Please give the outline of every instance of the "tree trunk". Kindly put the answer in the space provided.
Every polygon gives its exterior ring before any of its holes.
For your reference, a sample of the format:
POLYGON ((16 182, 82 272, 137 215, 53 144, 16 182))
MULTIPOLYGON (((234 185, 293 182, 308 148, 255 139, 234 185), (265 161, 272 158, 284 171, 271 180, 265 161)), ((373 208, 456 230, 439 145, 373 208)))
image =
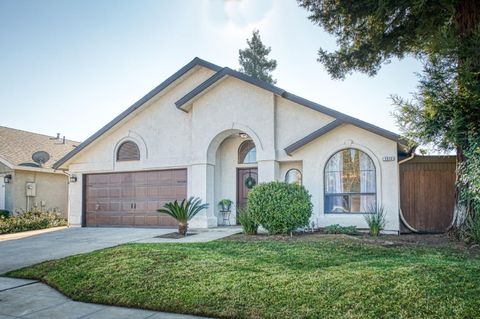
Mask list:
POLYGON ((465 159, 462 148, 458 145, 456 148, 456 165, 457 169, 456 174, 455 200, 454 215, 452 224, 449 229, 448 232, 458 238, 462 238, 465 230, 466 222, 468 214, 467 206, 461 195, 463 186, 459 182, 460 173, 459 170, 465 159))
POLYGON ((178 226, 178 230, 179 234, 184 235, 182 236, 186 236, 188 228, 188 222, 179 222, 178 226))
MULTIPOLYGON (((458 238, 463 238, 468 230, 467 220, 474 212, 468 200, 462 199, 462 194, 464 187, 469 187, 459 182, 459 178, 462 173, 459 169, 468 159, 465 155, 462 147, 468 145, 468 133, 466 132, 457 137, 456 155, 457 159, 457 171, 456 180, 455 199, 454 216, 452 224, 448 232, 458 238)), ((476 0, 460 0, 457 4, 456 10, 457 10, 456 22, 458 30, 458 35, 463 47, 471 47, 471 38, 475 31, 480 21, 480 1, 476 0)), ((465 66, 468 58, 463 55, 464 48, 459 48, 458 56, 459 74, 458 90, 464 85, 460 76, 461 68, 465 66)), ((475 72, 479 70, 480 61, 470 61, 467 62, 470 71, 475 72)), ((470 116, 465 116, 475 123, 476 120, 470 116)), ((468 107, 466 112, 472 112, 472 108, 468 107)))

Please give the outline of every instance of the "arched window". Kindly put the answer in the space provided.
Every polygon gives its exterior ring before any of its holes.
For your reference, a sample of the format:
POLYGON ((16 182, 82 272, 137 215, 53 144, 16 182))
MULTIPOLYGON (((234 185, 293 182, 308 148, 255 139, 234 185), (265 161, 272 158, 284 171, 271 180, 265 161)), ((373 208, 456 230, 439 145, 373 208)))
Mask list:
POLYGON ((238 151, 238 163, 241 164, 249 164, 256 163, 256 148, 254 142, 251 140, 246 140, 240 144, 238 151))
POLYGON ((129 161, 140 160, 140 152, 138 147, 137 144, 132 141, 125 141, 118 147, 117 154, 117 161, 129 161))
POLYGON ((293 169, 289 169, 285 175, 285 182, 291 184, 303 185, 302 184, 302 174, 299 169, 291 168, 293 169))
POLYGON ((325 167, 324 177, 325 185, 324 187, 325 197, 324 205, 325 213, 364 213, 368 211, 369 207, 376 205, 376 173, 374 164, 372 160, 368 155, 361 151, 356 149, 344 149, 333 155, 328 161, 325 167))

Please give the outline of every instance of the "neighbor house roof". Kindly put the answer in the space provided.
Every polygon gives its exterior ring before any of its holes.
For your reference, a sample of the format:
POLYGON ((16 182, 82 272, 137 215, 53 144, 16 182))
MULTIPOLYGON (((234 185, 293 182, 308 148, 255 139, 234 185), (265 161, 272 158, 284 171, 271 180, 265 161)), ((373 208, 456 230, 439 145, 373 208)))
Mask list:
POLYGON ((285 148, 285 151, 289 154, 302 147, 314 139, 343 124, 351 124, 392 140, 407 148, 407 141, 403 140, 399 135, 371 124, 305 99, 288 92, 280 88, 268 83, 231 69, 227 67, 223 68, 214 64, 196 57, 190 62, 123 112, 65 156, 53 165, 54 169, 58 168, 102 135, 124 119, 130 114, 146 103, 181 77, 197 66, 202 66, 210 69, 216 72, 216 73, 175 102, 176 107, 183 111, 188 112, 188 106, 198 97, 212 87, 218 82, 228 76, 236 78, 271 92, 276 95, 301 105, 320 112, 336 119, 325 128, 320 128, 285 148))
POLYGON ((67 140, 63 144, 63 139, 55 137, 16 129, 0 126, 0 158, 3 163, 4 164, 11 168, 19 167, 36 167, 35 163, 32 159, 32 153, 39 151, 45 151, 50 155, 50 159, 42 166, 46 168, 51 168, 54 163, 63 157, 69 152, 72 151, 79 142, 67 140))

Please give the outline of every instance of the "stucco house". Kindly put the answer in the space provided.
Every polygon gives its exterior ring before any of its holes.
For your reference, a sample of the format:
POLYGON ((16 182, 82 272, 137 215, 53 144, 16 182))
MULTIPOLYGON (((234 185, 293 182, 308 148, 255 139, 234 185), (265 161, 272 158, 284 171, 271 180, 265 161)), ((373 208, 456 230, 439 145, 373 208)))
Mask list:
MULTIPOLYGON (((381 204, 388 210, 386 231, 399 232, 399 157, 408 155, 409 149, 406 142, 396 134, 297 96, 282 89, 233 70, 195 58, 77 147, 54 165, 54 169, 67 170, 78 182, 69 184, 69 223, 75 226, 123 225, 128 226, 169 226, 174 224, 172 220, 155 212, 167 201, 193 196, 201 198, 211 206, 191 221, 191 227, 216 227, 224 222, 217 203, 224 198, 233 200, 236 208, 245 205, 248 192, 256 183, 278 180, 303 184, 311 194, 314 208, 312 222, 322 227, 331 224, 354 225, 361 228, 367 227, 362 214, 370 205, 381 204)), ((235 224, 236 214, 232 213, 230 222, 235 224)))
POLYGON ((80 143, 60 138, 59 134, 55 137, 25 131, 6 127, 0 126, 0 210, 7 210, 11 213, 19 213, 33 208, 58 212, 67 217, 68 205, 68 177, 64 172, 52 169, 52 165, 73 149, 80 143), (35 153, 45 156, 46 161, 38 163, 31 157, 35 153))

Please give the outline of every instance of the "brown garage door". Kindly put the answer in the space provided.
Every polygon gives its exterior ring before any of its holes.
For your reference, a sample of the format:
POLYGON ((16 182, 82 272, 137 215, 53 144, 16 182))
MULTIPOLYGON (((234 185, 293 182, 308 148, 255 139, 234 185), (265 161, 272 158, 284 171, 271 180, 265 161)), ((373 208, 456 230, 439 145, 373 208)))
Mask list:
POLYGON ((157 213, 156 210, 161 207, 167 202, 186 198, 187 186, 187 169, 176 169, 174 170, 166 170, 135 172, 96 174, 87 175, 85 182, 85 217, 86 226, 176 226, 175 220, 167 215, 157 213))

